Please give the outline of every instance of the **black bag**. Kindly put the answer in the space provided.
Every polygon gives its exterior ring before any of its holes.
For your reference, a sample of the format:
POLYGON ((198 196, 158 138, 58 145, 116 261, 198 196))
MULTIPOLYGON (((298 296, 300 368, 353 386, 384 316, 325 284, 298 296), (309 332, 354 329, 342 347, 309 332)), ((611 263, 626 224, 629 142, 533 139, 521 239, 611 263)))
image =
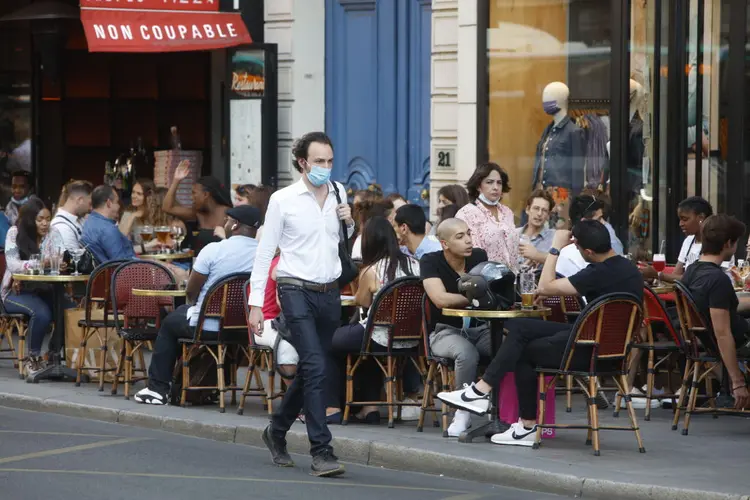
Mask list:
MULTIPOLYGON (((191 357, 189 364, 190 372, 190 386, 216 386, 218 382, 217 375, 216 362, 214 358, 205 348, 201 348, 199 353, 191 357)), ((215 389, 187 390, 186 402, 196 406, 217 404, 220 396, 219 391, 215 389)), ((183 364, 181 359, 176 363, 173 375, 173 381, 169 397, 170 405, 180 406, 182 387, 182 372, 183 364)), ((228 356, 224 364, 225 380, 231 380, 229 369, 232 361, 228 356)))
MULTIPOLYGON (((359 269, 357 265, 352 259, 348 249, 348 233, 345 222, 341 220, 342 237, 339 243, 339 257, 341 264, 342 271, 338 281, 339 287, 342 288, 352 282, 359 275, 359 269)), ((342 202, 336 183, 333 184, 338 206, 342 204, 342 202)))
MULTIPOLYGON (((83 255, 80 258, 77 268, 79 273, 87 275, 91 274, 96 267, 96 261, 89 249, 84 247, 85 251, 83 255)), ((69 252, 66 250, 63 256, 63 260, 67 265, 65 273, 70 274, 74 273, 76 267, 69 252)))

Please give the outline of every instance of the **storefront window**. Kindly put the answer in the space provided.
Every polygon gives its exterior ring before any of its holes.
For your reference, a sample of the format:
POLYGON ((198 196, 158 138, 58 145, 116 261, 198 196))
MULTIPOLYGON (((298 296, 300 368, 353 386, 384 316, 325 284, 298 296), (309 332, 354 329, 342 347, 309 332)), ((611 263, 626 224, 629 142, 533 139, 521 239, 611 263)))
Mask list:
POLYGON ((558 205, 551 219, 567 219, 567 200, 585 190, 609 193, 607 147, 609 135, 611 40, 609 3, 596 0, 561 0, 540 2, 536 0, 491 0, 487 43, 489 67, 489 92, 488 147, 490 160, 499 163, 509 173, 512 190, 503 201, 515 212, 518 225, 524 222, 526 201, 534 189, 541 188, 551 192, 558 205))

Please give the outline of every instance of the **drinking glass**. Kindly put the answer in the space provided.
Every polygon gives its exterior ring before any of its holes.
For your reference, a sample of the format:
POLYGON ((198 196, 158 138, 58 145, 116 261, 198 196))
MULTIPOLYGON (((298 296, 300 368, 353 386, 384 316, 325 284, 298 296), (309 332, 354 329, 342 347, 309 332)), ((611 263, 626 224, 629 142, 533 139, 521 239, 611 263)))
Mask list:
MULTIPOLYGON (((664 253, 660 253, 653 256, 653 262, 652 267, 659 273, 663 272, 666 267, 666 257, 664 253)), ((654 284, 658 287, 662 285, 658 277, 654 284)))
POLYGON ((78 265, 82 256, 84 255, 86 249, 80 248, 78 249, 74 249, 69 251, 71 258, 74 264, 74 273, 72 273, 72 276, 79 276, 82 274, 78 270, 78 265))
POLYGON ((144 244, 150 242, 153 238, 153 227, 148 225, 145 225, 141 227, 140 231, 140 235, 142 240, 144 244))
POLYGON ((50 275, 55 276, 60 275, 60 270, 62 258, 62 252, 58 249, 53 248, 49 254, 50 268, 50 275))
POLYGON ((39 269, 42 269, 42 263, 41 254, 31 254, 29 260, 29 264, 28 268, 30 272, 30 274, 34 275, 41 274, 39 269))
POLYGON ((170 234, 170 228, 167 226, 159 226, 155 228, 155 232, 158 240, 162 248, 162 253, 167 245, 170 234))
POLYGON ((185 230, 180 226, 172 226, 171 231, 172 236, 175 241, 175 248, 176 252, 181 252, 181 244, 185 237, 185 230))
POLYGON ((534 272, 525 271, 520 274, 520 282, 519 286, 523 309, 529 309, 533 308, 534 297, 536 289, 536 284, 534 272))

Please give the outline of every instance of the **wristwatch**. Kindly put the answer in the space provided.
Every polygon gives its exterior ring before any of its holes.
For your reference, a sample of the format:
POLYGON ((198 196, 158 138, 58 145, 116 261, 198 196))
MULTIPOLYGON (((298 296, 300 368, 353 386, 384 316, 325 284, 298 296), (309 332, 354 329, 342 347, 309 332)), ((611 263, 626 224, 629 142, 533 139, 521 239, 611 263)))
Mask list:
POLYGON ((554 248, 550 248, 549 252, 547 252, 551 255, 555 256, 559 256, 560 255, 560 251, 558 249, 554 248))

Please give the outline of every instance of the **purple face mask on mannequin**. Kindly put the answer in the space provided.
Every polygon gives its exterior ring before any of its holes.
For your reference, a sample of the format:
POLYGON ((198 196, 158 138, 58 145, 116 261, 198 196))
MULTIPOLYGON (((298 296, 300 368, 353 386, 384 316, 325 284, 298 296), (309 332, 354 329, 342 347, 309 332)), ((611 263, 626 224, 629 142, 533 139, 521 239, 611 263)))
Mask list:
POLYGON ((553 115, 557 113, 562 109, 558 106, 557 101, 544 101, 543 104, 543 108, 545 113, 549 115, 553 115))

